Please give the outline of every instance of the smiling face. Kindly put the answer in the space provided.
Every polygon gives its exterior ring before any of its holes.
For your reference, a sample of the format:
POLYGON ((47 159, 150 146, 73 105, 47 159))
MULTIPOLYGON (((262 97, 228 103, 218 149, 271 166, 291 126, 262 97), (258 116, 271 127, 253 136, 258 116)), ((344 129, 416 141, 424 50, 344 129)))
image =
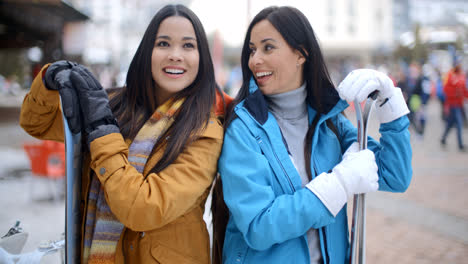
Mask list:
POLYGON ((266 95, 283 93, 289 91, 299 88, 303 82, 303 66, 305 59, 300 52, 292 48, 270 22, 266 19, 259 22, 252 28, 249 46, 251 51, 248 64, 249 68, 256 80, 260 90, 266 95))
POLYGON ((199 54, 196 35, 192 24, 187 18, 179 16, 172 16, 163 20, 160 25, 156 36, 155 43, 152 54, 151 63, 152 77, 156 84, 157 103, 160 105, 178 92, 188 87, 196 79, 199 68, 199 54))

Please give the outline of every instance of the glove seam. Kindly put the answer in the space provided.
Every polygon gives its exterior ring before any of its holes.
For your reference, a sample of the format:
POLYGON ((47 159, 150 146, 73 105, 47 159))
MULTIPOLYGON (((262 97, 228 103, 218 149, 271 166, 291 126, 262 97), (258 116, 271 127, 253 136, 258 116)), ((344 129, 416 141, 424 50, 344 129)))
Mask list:
POLYGON ((106 124, 108 125, 101 125, 99 126, 88 134, 87 144, 90 146, 91 142, 98 138, 99 138, 112 133, 120 133, 120 132, 119 128, 115 125, 111 124, 106 124))
POLYGON ((336 185, 336 181, 333 181, 333 177, 337 176, 332 173, 322 173, 313 180, 309 182, 306 186, 309 190, 313 192, 325 206, 334 217, 336 216, 346 203, 348 198, 346 191, 340 183, 336 185), (335 195, 334 199, 327 199, 333 192, 335 195), (319 185, 323 188, 318 188, 319 185), (329 195, 323 195, 323 193, 327 194, 329 195))

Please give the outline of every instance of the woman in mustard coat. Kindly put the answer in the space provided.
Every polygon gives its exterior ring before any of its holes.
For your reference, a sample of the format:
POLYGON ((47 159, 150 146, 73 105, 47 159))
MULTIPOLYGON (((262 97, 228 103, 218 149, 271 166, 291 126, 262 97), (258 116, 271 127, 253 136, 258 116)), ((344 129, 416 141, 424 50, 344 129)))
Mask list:
POLYGON ((110 101, 99 83, 88 70, 81 65, 66 61, 61 61, 45 66, 34 80, 30 91, 25 97, 21 111, 20 125, 31 135, 37 138, 60 141, 64 141, 62 115, 59 94, 64 103, 64 113, 71 129, 76 133, 82 131, 86 142, 83 152, 82 187, 82 263, 210 263, 209 236, 203 219, 204 205, 217 169, 217 163, 223 140, 223 128, 215 109, 216 87, 212 62, 209 52, 207 39, 200 21, 192 11, 182 5, 169 5, 160 10, 151 21, 146 31, 129 68, 125 86, 109 93, 110 101))

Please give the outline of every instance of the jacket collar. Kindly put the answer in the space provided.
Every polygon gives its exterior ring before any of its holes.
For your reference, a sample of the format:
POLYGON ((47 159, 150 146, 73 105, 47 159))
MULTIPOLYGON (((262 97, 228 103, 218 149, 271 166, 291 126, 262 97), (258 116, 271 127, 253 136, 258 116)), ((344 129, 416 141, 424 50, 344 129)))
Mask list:
MULTIPOLYGON (((243 107, 245 108, 256 121, 262 125, 264 125, 268 118, 268 105, 266 99, 252 77, 249 83, 249 95, 244 101, 243 107)), ((322 115, 321 120, 324 120, 345 110, 349 106, 346 101, 340 99, 337 92, 333 89, 329 89, 330 91, 329 93, 324 95, 322 99, 322 105, 325 110, 325 114, 322 115)), ((309 115, 309 119, 315 116, 316 108, 313 104, 308 107, 309 115)), ((241 103, 238 107, 242 107, 241 103)))

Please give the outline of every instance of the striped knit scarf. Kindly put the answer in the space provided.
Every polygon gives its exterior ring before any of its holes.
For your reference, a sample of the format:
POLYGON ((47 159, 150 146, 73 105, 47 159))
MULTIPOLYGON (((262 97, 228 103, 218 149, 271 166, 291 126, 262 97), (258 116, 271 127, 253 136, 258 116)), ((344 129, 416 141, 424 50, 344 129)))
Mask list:
MULTIPOLYGON (((116 247, 124 226, 116 218, 111 211, 105 199, 105 195, 100 183, 95 174, 92 175, 88 201, 85 230, 83 259, 83 263, 96 264, 101 264, 114 263, 116 247)), ((129 148, 129 154, 128 161, 142 174, 148 158, 151 153, 154 146, 159 139, 174 122, 174 116, 177 112, 185 99, 180 99, 176 101, 171 99, 156 109, 152 116, 146 122, 139 131, 129 148)))

